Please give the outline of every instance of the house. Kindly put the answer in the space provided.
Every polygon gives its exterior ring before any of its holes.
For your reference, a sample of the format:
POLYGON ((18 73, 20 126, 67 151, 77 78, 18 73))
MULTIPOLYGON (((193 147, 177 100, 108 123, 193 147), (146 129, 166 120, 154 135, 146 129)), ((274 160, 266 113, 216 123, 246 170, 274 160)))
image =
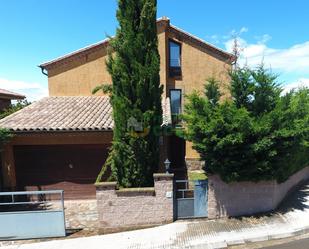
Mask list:
POLYGON ((25 99, 25 96, 20 94, 3 89, 0 89, 0 111, 2 111, 10 107, 11 103, 11 100, 20 100, 25 99))
MULTIPOLYGON (((41 70, 48 78, 49 96, 11 115, 0 121, 0 126, 10 129, 15 135, 9 144, 5 146, 2 157, 2 167, 4 185, 5 189, 25 189, 29 190, 38 189, 64 189, 66 198, 74 199, 93 198, 95 194, 94 182, 108 154, 108 149, 111 143, 113 124, 108 96, 91 94, 93 88, 103 83, 111 82, 111 78, 106 69, 105 64, 109 42, 107 39, 40 65, 41 70)), ((170 24, 170 20, 164 17, 157 20, 157 26, 160 60, 160 79, 164 89, 162 100, 164 126, 177 124, 177 117, 183 109, 185 100, 184 96, 196 90, 202 91, 207 78, 212 76, 220 80, 222 92, 228 97, 228 85, 229 79, 228 72, 231 68, 234 56, 170 24)), ((182 172, 186 167, 192 169, 201 168, 198 153, 192 149, 192 144, 175 136, 161 137, 161 170, 164 170, 163 162, 167 157, 171 162, 172 170, 182 172)))

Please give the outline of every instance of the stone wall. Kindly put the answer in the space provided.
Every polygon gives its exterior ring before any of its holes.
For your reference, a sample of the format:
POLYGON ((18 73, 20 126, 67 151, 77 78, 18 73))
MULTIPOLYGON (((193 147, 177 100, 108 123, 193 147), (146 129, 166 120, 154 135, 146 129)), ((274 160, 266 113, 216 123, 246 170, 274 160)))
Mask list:
POLYGON ((202 170, 205 164, 204 161, 203 161, 198 158, 185 158, 185 160, 186 166, 188 171, 201 170, 202 170))
POLYGON ((114 232, 123 230, 127 230, 163 224, 168 223, 173 221, 173 174, 154 174, 154 188, 132 188, 117 190, 115 182, 104 182, 96 185, 97 191, 97 204, 99 216, 99 223, 100 233, 114 232))
POLYGON ((92 231, 96 231, 98 228, 98 220, 97 203, 96 199, 91 199, 93 200, 65 200, 64 202, 65 214, 66 228, 69 229, 82 229, 92 231))
POLYGON ((285 197, 289 191, 302 182, 307 179, 309 179, 309 167, 306 167, 293 175, 286 181, 280 184, 275 181, 263 181, 255 183, 253 182, 236 182, 228 184, 222 181, 218 175, 209 176, 208 209, 208 218, 217 218, 231 216, 249 215, 259 213, 271 211, 275 209, 285 197))

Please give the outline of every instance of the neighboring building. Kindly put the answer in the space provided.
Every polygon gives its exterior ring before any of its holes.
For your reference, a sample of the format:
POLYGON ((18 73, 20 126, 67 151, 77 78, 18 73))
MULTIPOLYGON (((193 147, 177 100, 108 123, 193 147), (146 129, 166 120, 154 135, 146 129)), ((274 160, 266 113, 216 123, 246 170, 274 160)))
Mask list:
MULTIPOLYGON (((108 154, 108 148, 111 144, 113 124, 111 116, 111 109, 108 96, 91 96, 93 88, 103 83, 111 83, 111 78, 106 69, 107 50, 109 39, 79 50, 41 65, 42 72, 48 76, 49 96, 0 121, 0 127, 10 128, 15 134, 14 138, 4 151, 2 169, 5 176, 4 183, 5 187, 11 189, 45 189, 60 188, 65 190, 67 198, 85 198, 94 197, 95 193, 93 183, 108 154)), ((177 116, 182 112, 184 105, 184 96, 196 90, 203 91, 207 77, 216 77, 221 83, 220 87, 225 97, 229 96, 228 85, 229 79, 228 72, 231 68, 234 56, 195 37, 170 24, 169 18, 161 18, 157 22, 160 59, 160 80, 164 87, 163 100, 163 125, 177 125, 177 116)), ((161 138, 161 170, 164 170, 163 159, 170 158, 172 169, 176 172, 184 170, 186 165, 189 169, 201 168, 198 154, 192 149, 191 144, 175 136, 161 138)))
POLYGON ((9 91, 4 89, 0 89, 0 112, 10 107, 11 103, 11 100, 20 100, 25 99, 25 96, 20 94, 9 91))

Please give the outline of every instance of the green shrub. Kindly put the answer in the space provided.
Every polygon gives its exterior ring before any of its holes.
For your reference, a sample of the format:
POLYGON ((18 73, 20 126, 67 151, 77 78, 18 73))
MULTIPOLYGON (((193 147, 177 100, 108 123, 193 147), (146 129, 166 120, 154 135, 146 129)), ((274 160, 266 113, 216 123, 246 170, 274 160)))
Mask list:
POLYGON ((0 128, 0 152, 2 151, 3 147, 13 136, 9 130, 8 129, 0 128))
POLYGON ((196 92, 188 96, 188 104, 186 104, 183 119, 185 123, 184 137, 193 142, 193 146, 199 153, 201 157, 205 162, 205 168, 206 172, 219 174, 225 182, 248 180, 252 181, 269 180, 275 179, 279 182, 286 180, 289 176, 309 164, 309 90, 304 88, 281 96, 281 87, 276 81, 277 77, 261 66, 254 70, 246 69, 238 69, 231 73, 231 89, 232 99, 213 105, 214 101, 206 97, 208 92, 203 96, 196 92))
POLYGON ((8 108, 4 109, 1 113, 0 111, 0 119, 1 119, 14 113, 31 104, 31 103, 26 100, 18 100, 15 104, 11 104, 8 108))

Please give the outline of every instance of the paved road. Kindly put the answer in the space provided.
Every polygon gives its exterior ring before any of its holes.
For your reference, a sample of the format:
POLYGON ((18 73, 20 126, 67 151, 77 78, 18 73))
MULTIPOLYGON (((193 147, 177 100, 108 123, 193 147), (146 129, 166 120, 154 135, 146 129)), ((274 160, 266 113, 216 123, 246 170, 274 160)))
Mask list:
POLYGON ((305 239, 304 239, 291 242, 284 244, 268 247, 264 247, 264 249, 309 249, 309 238, 305 239))

